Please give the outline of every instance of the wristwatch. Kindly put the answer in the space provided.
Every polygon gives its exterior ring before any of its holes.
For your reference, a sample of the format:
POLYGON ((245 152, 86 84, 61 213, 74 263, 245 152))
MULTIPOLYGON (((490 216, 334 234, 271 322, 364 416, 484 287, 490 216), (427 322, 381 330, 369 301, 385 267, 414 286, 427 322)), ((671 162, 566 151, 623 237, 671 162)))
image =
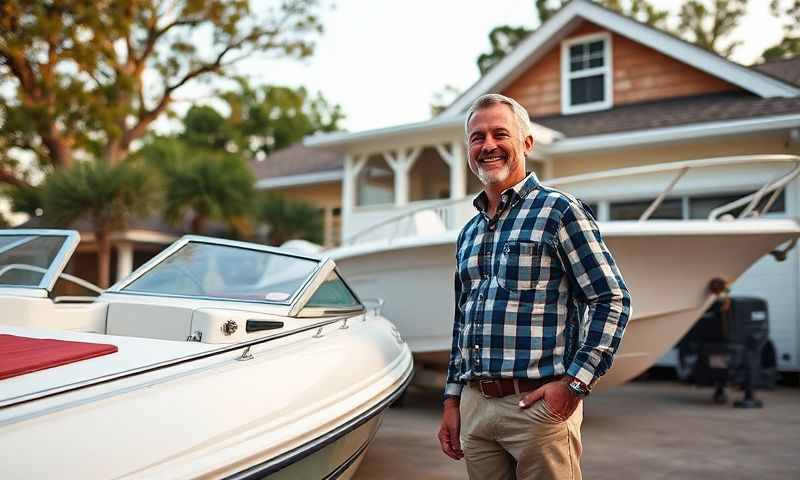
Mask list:
POLYGON ((577 397, 582 399, 589 395, 590 391, 590 388, 578 379, 573 378, 567 385, 569 390, 577 397))

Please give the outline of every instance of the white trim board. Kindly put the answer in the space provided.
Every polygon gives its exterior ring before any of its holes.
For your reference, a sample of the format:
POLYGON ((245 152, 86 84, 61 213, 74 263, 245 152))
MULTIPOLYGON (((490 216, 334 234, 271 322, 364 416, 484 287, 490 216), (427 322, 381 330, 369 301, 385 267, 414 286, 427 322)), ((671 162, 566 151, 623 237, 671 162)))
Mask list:
POLYGON ((609 109, 613 106, 613 56, 612 35, 606 31, 584 35, 566 40, 561 42, 561 102, 562 115, 609 109), (585 70, 575 73, 570 71, 570 49, 573 45, 590 43, 599 40, 603 42, 603 66, 585 70), (572 105, 571 90, 571 82, 575 79, 588 76, 593 76, 602 73, 604 85, 603 100, 576 105, 572 105))
POLYGON ((335 182, 341 182, 344 177, 344 169, 339 170, 328 171, 277 177, 273 177, 260 179, 256 182, 256 188, 263 190, 286 187, 335 182))
POLYGON ((770 117, 712 122, 644 130, 631 132, 613 133, 580 137, 566 138, 549 145, 540 146, 544 155, 555 154, 574 153, 593 150, 611 149, 678 142, 684 142, 690 139, 753 133, 761 131, 786 129, 800 127, 800 113, 770 117))
MULTIPOLYGON (((437 130, 442 131, 450 129, 457 130, 459 136, 463 135, 465 118, 464 113, 457 116, 445 118, 439 117, 426 121, 399 125, 357 132, 344 132, 320 133, 305 138, 302 143, 309 148, 324 147, 328 148, 345 146, 359 142, 366 141, 384 140, 416 133, 425 133, 437 130)), ((563 136, 561 133, 538 124, 531 122, 535 139, 538 144, 545 144, 563 136)), ((417 145, 412 142, 408 145, 417 145)))
POLYGON ((799 88, 743 66, 653 28, 599 6, 587 0, 574 0, 535 31, 514 50, 482 77, 443 112, 439 117, 451 117, 465 112, 474 100, 483 94, 502 90, 537 61, 562 38, 568 36, 584 20, 588 21, 631 39, 661 53, 742 88, 762 97, 792 97, 800 95, 799 88))

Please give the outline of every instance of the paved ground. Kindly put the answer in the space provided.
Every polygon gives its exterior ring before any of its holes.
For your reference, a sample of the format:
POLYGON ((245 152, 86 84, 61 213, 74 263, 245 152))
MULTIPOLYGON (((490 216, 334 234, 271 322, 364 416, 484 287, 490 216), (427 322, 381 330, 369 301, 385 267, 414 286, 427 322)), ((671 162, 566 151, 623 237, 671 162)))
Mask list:
MULTIPOLYGON (((584 454, 582 461, 584 477, 592 480, 643 479, 687 479, 720 480, 747 479, 770 480, 800 479, 800 388, 793 387, 758 393, 765 402, 763 410, 738 410, 729 405, 717 406, 710 402, 711 391, 671 382, 635 382, 606 393, 596 393, 586 404, 583 428, 584 454)), ((440 452, 435 436, 439 421, 439 398, 437 393, 410 390, 403 408, 391 408, 385 416, 382 426, 357 475, 356 480, 384 479, 439 480, 465 478, 463 463, 450 460, 440 452)), ((739 392, 732 392, 731 398, 739 398, 739 392)))

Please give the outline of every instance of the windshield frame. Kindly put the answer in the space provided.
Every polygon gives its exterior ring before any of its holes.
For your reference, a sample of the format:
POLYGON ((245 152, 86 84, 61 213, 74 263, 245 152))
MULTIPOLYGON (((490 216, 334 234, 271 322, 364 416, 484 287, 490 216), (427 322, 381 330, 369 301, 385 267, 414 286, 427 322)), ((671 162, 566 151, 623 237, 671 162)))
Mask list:
POLYGON ((159 297, 220 301, 242 303, 285 306, 291 306, 300 298, 323 268, 326 259, 314 256, 301 254, 269 246, 254 243, 194 235, 185 235, 137 269, 128 276, 110 287, 106 292, 118 294, 159 297), (300 287, 287 299, 280 301, 275 301, 231 298, 227 297, 194 295, 159 293, 136 290, 124 290, 131 284, 173 255, 189 243, 197 243, 214 245, 258 251, 281 256, 317 262, 316 266, 303 281, 300 287))
POLYGON ((80 242, 80 236, 78 232, 74 230, 52 229, 1 229, 0 236, 23 236, 42 237, 57 236, 64 237, 64 241, 48 267, 38 285, 0 284, 0 288, 15 288, 38 289, 46 290, 47 293, 51 292, 56 282, 63 271, 72 255, 80 242))

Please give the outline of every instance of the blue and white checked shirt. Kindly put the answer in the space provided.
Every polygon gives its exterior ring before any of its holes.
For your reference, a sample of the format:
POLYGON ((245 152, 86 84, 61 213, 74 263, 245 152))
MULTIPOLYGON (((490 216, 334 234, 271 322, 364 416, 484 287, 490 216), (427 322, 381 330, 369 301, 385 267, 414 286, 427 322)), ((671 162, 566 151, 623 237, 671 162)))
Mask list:
POLYGON ((631 309, 630 294, 588 208, 574 197, 541 184, 532 172, 523 181, 503 193, 497 215, 491 220, 486 213, 488 202, 484 192, 473 201, 480 214, 470 220, 459 234, 456 253, 455 306, 453 337, 445 396, 459 396, 465 382, 478 378, 540 378, 567 373, 588 385, 607 371, 620 344, 631 309))

